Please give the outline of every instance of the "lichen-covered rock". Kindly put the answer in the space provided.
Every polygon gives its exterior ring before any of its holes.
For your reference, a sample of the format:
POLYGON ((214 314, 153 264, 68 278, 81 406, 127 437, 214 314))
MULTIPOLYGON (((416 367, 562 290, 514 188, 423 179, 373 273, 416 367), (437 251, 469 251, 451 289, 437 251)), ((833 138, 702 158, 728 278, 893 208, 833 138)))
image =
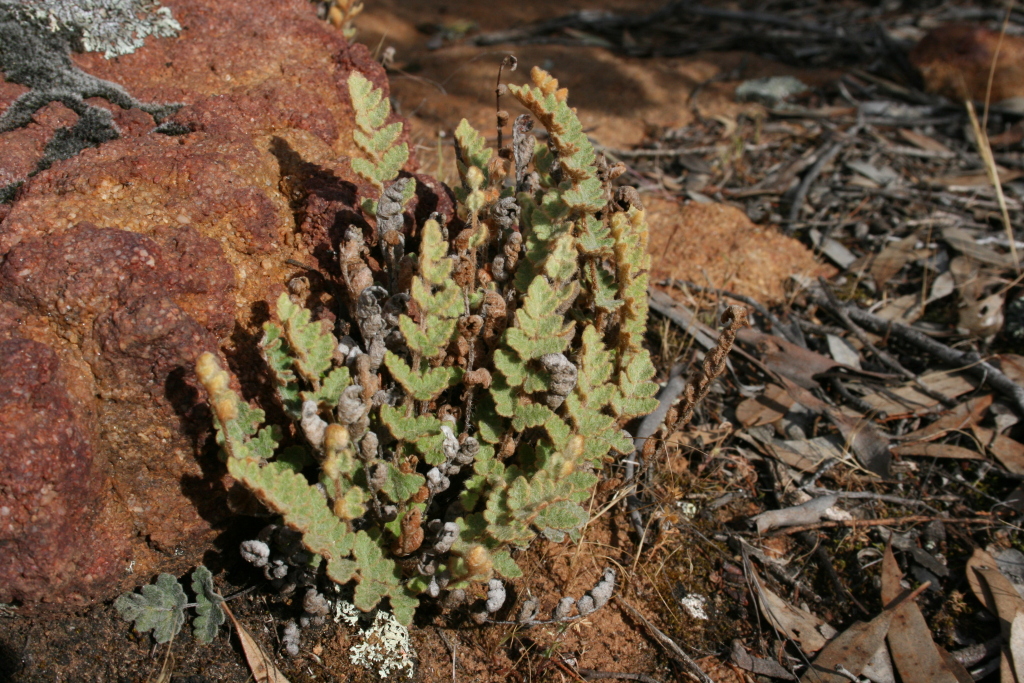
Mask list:
MULTIPOLYGON (((107 510, 93 522, 95 533, 38 536, 38 556, 109 557, 118 547, 136 575, 124 573, 127 563, 100 562, 85 583, 62 579, 48 586, 49 597, 108 597, 156 571, 181 571, 198 562, 228 515, 226 488, 231 482, 207 446, 211 417, 199 398, 192 368, 199 352, 220 350, 227 357, 247 397, 269 392, 255 347, 272 302, 293 276, 314 273, 295 264, 336 271, 338 242, 361 201, 374 190, 352 171, 348 159, 361 154, 352 141, 353 116, 346 82, 355 69, 387 92, 386 75, 364 46, 346 44, 340 33, 315 18, 316 6, 304 0, 284 0, 258 6, 239 0, 170 0, 163 2, 183 28, 178 37, 148 37, 140 49, 110 61, 100 53, 71 54, 74 68, 125 90, 136 103, 180 103, 174 115, 109 99, 88 99, 88 106, 109 112, 117 135, 39 170, 39 162, 56 136, 78 124, 81 115, 58 100, 39 108, 29 123, 0 134, 0 187, 24 182, 10 201, 0 204, 0 344, 33 344, 68 381, 83 471, 108 472, 108 483, 64 500, 68 517, 82 517, 91 509, 107 510)), ((25 545, 3 546, 6 575, 0 576, 0 599, 40 600, 46 593, 31 580, 35 560, 25 545)), ((21 451, 3 449, 15 483, 0 489, 0 508, 31 510, 41 499, 44 479, 19 479, 21 451)), ((424 181, 405 215, 407 230, 435 211, 451 216, 452 198, 438 183, 424 181)), ((0 117, 28 87, 0 80, 0 117)), ((17 424, 19 440, 46 438, 45 421, 17 424)), ((69 575, 85 565, 66 559, 69 575)))

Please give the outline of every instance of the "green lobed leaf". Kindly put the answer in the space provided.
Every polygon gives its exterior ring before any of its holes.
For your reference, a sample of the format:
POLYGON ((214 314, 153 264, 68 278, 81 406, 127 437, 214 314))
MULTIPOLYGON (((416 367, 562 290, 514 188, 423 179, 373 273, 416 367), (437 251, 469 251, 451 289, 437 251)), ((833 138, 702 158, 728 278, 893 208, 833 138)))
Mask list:
POLYGON ((381 487, 381 491, 394 503, 403 503, 415 495, 424 484, 425 480, 423 476, 417 473, 404 473, 388 461, 385 465, 387 469, 387 475, 384 483, 381 487))
POLYGON ((309 551, 329 559, 346 557, 350 553, 353 536, 346 525, 333 514, 323 496, 316 487, 310 485, 303 476, 284 464, 271 462, 263 466, 255 460, 230 459, 228 463, 228 471, 236 479, 240 480, 271 510, 282 515, 287 525, 303 534, 302 543, 309 551))
POLYGON ((268 322, 263 325, 264 336, 260 344, 261 353, 274 377, 278 396, 284 409, 291 419, 297 419, 301 418, 301 405, 302 401, 298 379, 293 370, 293 358, 284 339, 284 329, 272 322, 268 322))
POLYGON ((192 589, 196 596, 196 608, 197 616, 193 623, 193 635, 198 641, 208 644, 214 639, 219 628, 226 620, 226 614, 221 606, 223 599, 214 589, 212 573, 204 565, 200 565, 193 571, 192 580, 192 589))
POLYGON ((394 379, 401 384, 414 399, 422 401, 431 401, 438 397, 442 392, 461 381, 463 372, 459 367, 444 367, 428 368, 418 371, 414 370, 400 357, 387 350, 384 357, 384 362, 394 379))
POLYGON ((493 554, 492 559, 494 570, 499 576, 509 580, 519 578, 523 576, 523 571, 513 559, 509 551, 505 550, 493 554))
POLYGON ((471 126, 465 118, 460 121, 455 131, 455 138, 462 157, 457 162, 460 175, 465 183, 467 165, 476 167, 486 174, 489 162, 493 153, 492 149, 487 146, 485 137, 471 126))
POLYGON ((380 419, 388 428, 396 439, 412 444, 428 463, 435 465, 443 463, 445 458, 442 448, 444 437, 440 429, 442 422, 432 415, 424 415, 416 417, 406 417, 404 409, 392 407, 385 404, 380 407, 380 419))
MULTIPOLYGON (((382 192, 386 183, 394 179, 410 157, 407 143, 396 144, 401 135, 403 127, 400 122, 384 125, 391 112, 390 103, 381 90, 377 88, 360 73, 353 71, 349 77, 348 82, 357 128, 353 133, 353 141, 370 159, 352 159, 350 163, 353 170, 382 192)), ((375 215, 375 206, 371 206, 374 210, 368 212, 375 215)))
MULTIPOLYGON (((311 400, 323 407, 332 409, 337 406, 344 391, 350 384, 350 373, 347 367, 338 367, 331 370, 324 379, 319 389, 311 392, 302 392, 302 401, 311 400)), ((301 401, 299 407, 299 418, 301 418, 301 401)))
POLYGON ((352 602, 362 611, 369 611, 375 608, 384 597, 389 597, 396 620, 406 626, 410 624, 415 610, 419 603, 417 599, 407 593, 401 582, 401 574, 395 562, 384 557, 381 547, 367 532, 361 530, 355 534, 353 550, 358 566, 357 584, 352 602))
POLYGON ((114 604, 122 618, 135 622, 135 630, 141 633, 152 630, 155 641, 161 644, 170 641, 183 625, 185 620, 184 610, 187 603, 186 596, 176 577, 162 572, 158 577, 156 583, 142 586, 142 595, 133 592, 120 595, 114 604))
POLYGON ((290 350, 294 355, 294 368, 311 384, 318 386, 324 376, 331 368, 333 354, 338 342, 321 321, 311 321, 311 311, 292 302, 287 293, 282 293, 277 302, 277 313, 284 326, 284 333, 290 350))

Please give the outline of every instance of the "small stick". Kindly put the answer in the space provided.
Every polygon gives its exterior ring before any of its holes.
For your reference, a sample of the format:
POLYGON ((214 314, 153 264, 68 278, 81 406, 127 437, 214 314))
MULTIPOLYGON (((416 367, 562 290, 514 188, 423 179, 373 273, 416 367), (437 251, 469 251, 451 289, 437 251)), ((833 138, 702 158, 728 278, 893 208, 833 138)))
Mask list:
POLYGON ((832 142, 811 167, 802 179, 797 189, 787 215, 790 224, 786 227, 785 232, 790 235, 794 230, 792 223, 796 222, 810 187, 827 165, 843 149, 843 142, 838 140, 832 142))
POLYGON ((840 498, 851 500, 861 499, 872 500, 910 506, 916 506, 923 507, 936 513, 940 512, 937 509, 933 508, 923 501, 905 498, 887 494, 882 494, 868 491, 858 492, 850 492, 834 491, 810 486, 806 486, 801 489, 813 495, 834 495, 840 498))
POLYGON ((772 323, 773 329, 778 329, 782 336, 793 343, 806 348, 806 343, 800 334, 787 326, 766 307, 753 298, 735 293, 728 290, 702 286, 690 281, 670 278, 661 282, 661 286, 671 286, 677 289, 684 287, 692 289, 698 292, 709 293, 730 298, 750 306, 772 323))
POLYGON ((910 523, 926 523, 939 520, 945 524, 991 524, 997 520, 978 518, 946 518, 935 515, 910 515, 903 517, 895 517, 875 519, 829 520, 807 525, 789 527, 777 530, 768 535, 770 536, 789 535, 801 532, 829 528, 853 528, 869 526, 885 526, 910 523))
MULTIPOLYGON (((652 437, 665 420, 670 408, 686 387, 686 380, 682 375, 683 365, 678 365, 672 368, 669 381, 658 395, 659 406, 642 420, 634 439, 634 451, 623 461, 625 465, 624 484, 630 484, 634 480, 636 468, 647 440, 652 437)), ((643 504, 635 492, 627 496, 627 506, 632 524, 639 539, 643 538, 645 534, 644 523, 639 509, 643 504)))
POLYGON ((607 672, 581 668, 576 671, 587 680, 606 679, 631 680, 639 681, 642 683, 658 683, 657 680, 645 674, 639 673, 615 672, 607 672))
POLYGON ((889 354, 877 348, 867 336, 863 329, 852 320, 849 313, 836 296, 824 278, 818 279, 828 303, 822 302, 825 308, 834 315, 839 318, 855 337, 881 362, 895 372, 910 380, 919 391, 948 407, 952 407, 956 405, 955 401, 944 395, 929 388, 921 382, 917 376, 906 368, 889 354))
POLYGON ((907 369, 893 357, 876 347, 867 336, 863 329, 854 323, 828 283, 823 277, 819 277, 818 281, 827 299, 826 308, 837 317, 858 340, 881 362, 895 372, 901 375, 906 379, 914 379, 915 375, 907 369))
MULTIPOLYGON (((947 346, 906 325, 889 321, 854 307, 845 307, 849 316, 860 325, 877 334, 893 336, 900 340, 913 345, 946 363, 960 368, 983 383, 987 383, 995 390, 1010 400, 1020 414, 1024 415, 1024 389, 988 362, 983 361, 977 353, 973 352, 958 351, 947 346)), ((819 305, 825 305, 823 296, 811 291, 812 296, 819 305)))
POLYGON ((683 651, 681 647, 648 620, 642 614, 623 599, 616 595, 613 599, 632 616, 641 622, 650 632, 659 643, 663 645, 671 656, 681 662, 687 670, 703 683, 715 683, 712 679, 700 669, 696 662, 683 651))

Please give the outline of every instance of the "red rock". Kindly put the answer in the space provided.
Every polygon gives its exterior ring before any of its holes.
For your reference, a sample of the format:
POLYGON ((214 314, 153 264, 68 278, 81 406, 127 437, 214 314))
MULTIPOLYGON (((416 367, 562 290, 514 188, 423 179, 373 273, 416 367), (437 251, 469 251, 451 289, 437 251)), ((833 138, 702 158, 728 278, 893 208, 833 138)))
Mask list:
POLYGON ((104 517, 107 466, 93 457, 88 431, 70 398, 57 354, 45 345, 23 339, 0 340, 0 387, 0 454, 0 550, 5 558, 0 564, 0 602, 22 601, 75 602, 110 585, 127 565, 128 528, 99 524, 104 517))
MULTIPOLYGON (((992 65, 1000 39, 999 33, 972 24, 948 24, 930 32, 915 46, 910 55, 910 61, 922 74, 927 91, 943 95, 957 103, 969 98, 975 101, 984 101, 992 65)), ((990 102, 995 103, 1015 97, 1024 96, 1024 36, 1005 35, 1002 40, 993 77, 990 102)))
MULTIPOLYGON (((359 219, 356 207, 372 189, 352 173, 347 159, 357 154, 346 78, 355 68, 387 92, 386 75, 363 45, 348 45, 339 33, 315 18, 315 6, 305 0, 282 0, 256 6, 240 0, 165 0, 184 29, 178 39, 150 39, 138 52, 109 61, 97 54, 73 55, 74 62, 88 73, 119 84, 141 102, 183 102, 172 122, 190 131, 177 137, 155 133, 153 117, 137 109, 121 110, 98 98, 88 103, 110 109, 122 135, 28 178, 11 204, 0 204, 0 343, 31 349, 5 358, 5 371, 25 388, 16 417, 0 416, 0 438, 21 444, 43 439, 48 457, 71 456, 78 465, 58 514, 41 506, 51 473, 32 470, 16 448, 1 471, 17 485, 0 489, 0 505, 47 522, 31 540, 7 545, 0 573, 0 598, 26 601, 110 598, 161 571, 182 572, 199 562, 228 516, 222 466, 208 447, 210 416, 191 369, 198 352, 222 349, 247 395, 271 403, 256 345, 272 302, 297 269, 289 259, 330 268, 340 229, 359 219), (64 403, 57 382, 18 379, 38 366, 64 382, 64 403), (38 570, 50 561, 60 570, 48 584, 38 570), (49 430, 57 425, 73 425, 59 435, 49 430), (135 574, 126 574, 124 560, 132 560, 135 574), (52 405, 33 419, 36 405, 52 405)), ((0 135, 0 186, 26 177, 55 130, 74 124, 77 116, 61 104, 50 104, 24 128, 0 135)), ((450 194, 438 184, 424 182, 407 217, 410 230, 433 211, 454 215, 450 194)), ((23 87, 0 82, 0 110, 25 91, 23 87)))

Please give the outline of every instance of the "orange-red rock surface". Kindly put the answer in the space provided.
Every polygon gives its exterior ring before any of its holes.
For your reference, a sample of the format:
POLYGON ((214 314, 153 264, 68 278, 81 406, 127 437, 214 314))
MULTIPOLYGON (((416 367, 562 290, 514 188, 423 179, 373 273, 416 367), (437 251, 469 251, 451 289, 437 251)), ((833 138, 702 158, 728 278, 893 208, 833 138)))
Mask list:
POLYGON ((910 55, 910 61, 922 74, 926 90, 943 95, 957 102, 970 98, 975 101, 985 101, 991 73, 992 77, 990 102, 995 103, 1024 95, 1024 38, 1008 34, 1000 38, 1000 33, 972 24, 949 24, 929 32, 915 47, 910 55), (997 62, 993 71, 993 59, 997 62))
MULTIPOLYGON (((88 102, 111 110, 122 135, 28 178, 11 203, 0 205, 0 345, 4 349, 0 383, 0 602, 72 602, 110 596, 156 571, 181 571, 198 563, 228 513, 222 467, 207 447, 210 419, 191 367, 202 350, 225 351, 247 397, 267 390, 253 349, 271 302, 291 276, 305 272, 287 259, 326 269, 336 268, 333 247, 349 222, 360 222, 354 209, 368 188, 350 170, 352 112, 345 83, 354 68, 388 91, 385 74, 362 45, 348 45, 337 31, 315 19, 315 5, 305 0, 281 0, 256 5, 238 0, 170 0, 164 2, 184 28, 178 38, 149 39, 138 52, 107 61, 101 54, 73 55, 83 71, 121 85, 139 101, 184 103, 173 119, 184 135, 155 134, 153 117, 137 109, 121 110, 98 98, 88 102)), ((74 124, 76 113, 52 102, 26 127, 0 135, 0 186, 26 178, 57 128, 74 124)), ((421 187, 417 213, 451 212, 450 198, 421 187)), ((0 80, 0 112, 27 89, 0 80)))

